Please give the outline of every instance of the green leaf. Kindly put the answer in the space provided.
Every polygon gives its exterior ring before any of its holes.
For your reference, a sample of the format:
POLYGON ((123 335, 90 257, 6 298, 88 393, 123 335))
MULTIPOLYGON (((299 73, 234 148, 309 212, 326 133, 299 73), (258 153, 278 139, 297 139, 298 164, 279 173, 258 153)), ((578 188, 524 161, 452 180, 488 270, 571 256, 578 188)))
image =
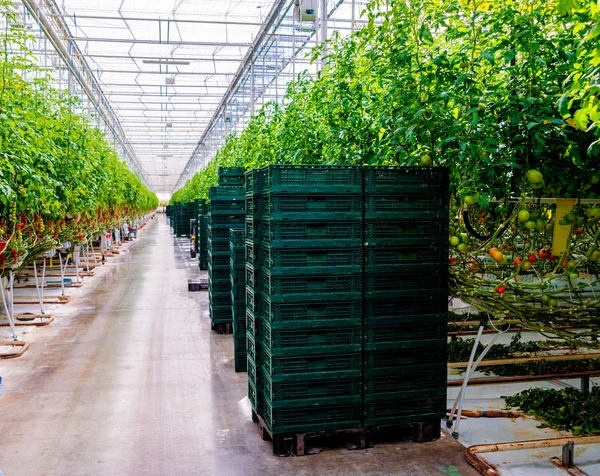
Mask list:
POLYGON ((575 9, 579 7, 579 3, 578 0, 558 0, 557 10, 558 10, 559 15, 568 15, 575 9))
POLYGON ((587 130, 588 122, 588 114, 586 110, 584 109, 580 109, 575 112, 573 118, 577 126, 580 130, 587 130))

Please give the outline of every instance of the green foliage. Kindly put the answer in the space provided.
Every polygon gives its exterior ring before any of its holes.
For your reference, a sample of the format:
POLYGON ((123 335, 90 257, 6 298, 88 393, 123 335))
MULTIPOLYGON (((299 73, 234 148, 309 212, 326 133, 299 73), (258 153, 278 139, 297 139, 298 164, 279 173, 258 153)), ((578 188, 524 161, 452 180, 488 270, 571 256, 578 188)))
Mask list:
POLYGON ((526 390, 513 396, 504 397, 508 408, 517 407, 525 413, 540 418, 546 422, 541 427, 549 427, 559 430, 572 432, 576 436, 600 435, 600 387, 593 387, 590 393, 571 388, 561 389, 562 390, 534 388, 526 390))
POLYGON ((88 119, 76 112, 78 103, 65 92, 53 88, 46 73, 35 66, 34 59, 26 46, 29 36, 16 20, 11 1, 0 0, 0 16, 5 27, 0 34, 0 47, 3 53, 0 64, 0 239, 6 251, 0 254, 0 269, 15 262, 30 259, 55 246, 61 240, 82 240, 86 235, 103 230, 110 224, 141 214, 157 206, 158 200, 124 164, 99 130, 91 125, 88 119), (5 259, 8 251, 15 253, 10 260, 5 259))
POLYGON ((544 196, 595 196, 598 190, 586 184, 587 173, 598 168, 597 128, 580 127, 597 112, 594 86, 587 89, 588 106, 580 109, 581 101, 574 98, 581 88, 573 84, 579 68, 585 69, 589 85, 597 84, 597 69, 593 70, 597 48, 592 27, 597 16, 596 4, 580 8, 574 1, 516 0, 414 0, 399 2, 378 0, 368 6, 369 23, 347 39, 333 38, 327 46, 327 66, 315 79, 304 74, 289 86, 283 107, 271 104, 250 121, 249 126, 239 137, 230 137, 214 159, 176 194, 173 201, 205 197, 208 186, 214 184, 218 165, 256 167, 271 163, 321 163, 325 164, 418 165, 423 154, 432 157, 432 164, 451 167, 453 192, 459 196, 478 194, 481 205, 496 199, 533 193, 524 176, 529 168, 539 169, 545 178, 544 196))

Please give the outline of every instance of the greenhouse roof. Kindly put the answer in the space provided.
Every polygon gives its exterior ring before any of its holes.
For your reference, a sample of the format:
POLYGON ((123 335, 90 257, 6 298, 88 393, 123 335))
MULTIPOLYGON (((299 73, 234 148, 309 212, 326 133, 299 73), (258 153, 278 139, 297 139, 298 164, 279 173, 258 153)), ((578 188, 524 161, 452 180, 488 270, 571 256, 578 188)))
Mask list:
MULTIPOLYGON (((299 17, 295 8, 296 0, 200 0, 53 0, 52 17, 54 24, 60 26, 70 55, 76 56, 90 72, 102 93, 102 100, 110 105, 112 122, 117 123, 133 161, 147 183, 156 193, 166 196, 179 187, 211 158, 227 134, 244 128, 248 118, 269 100, 282 100, 287 83, 301 71, 308 69, 314 74, 318 68, 306 59, 306 53, 325 31, 339 30, 346 34, 355 26, 366 2, 355 0, 327 0, 328 21, 323 26, 299 17)), ((321 1, 299 2, 309 6, 321 1)))

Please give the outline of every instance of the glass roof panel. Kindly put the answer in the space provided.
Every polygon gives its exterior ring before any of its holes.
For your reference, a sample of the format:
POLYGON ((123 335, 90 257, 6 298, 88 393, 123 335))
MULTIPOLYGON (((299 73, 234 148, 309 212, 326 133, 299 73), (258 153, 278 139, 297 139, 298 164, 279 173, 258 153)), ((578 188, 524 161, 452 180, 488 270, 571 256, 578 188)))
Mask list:
POLYGON ((152 188, 158 193, 169 193, 179 178, 198 140, 203 134, 267 16, 276 0, 101 0, 60 0, 59 6, 72 41, 78 46, 97 79, 140 163, 152 188))

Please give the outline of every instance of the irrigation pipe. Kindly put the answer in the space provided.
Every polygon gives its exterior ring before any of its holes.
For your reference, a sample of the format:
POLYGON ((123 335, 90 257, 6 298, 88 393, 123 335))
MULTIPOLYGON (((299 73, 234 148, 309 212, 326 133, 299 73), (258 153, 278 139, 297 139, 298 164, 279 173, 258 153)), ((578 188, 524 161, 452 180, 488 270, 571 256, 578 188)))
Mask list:
POLYGON ((468 463, 483 474, 489 476, 496 476, 500 475, 500 471, 494 464, 477 455, 482 453, 486 453, 506 451, 512 451, 543 448, 561 447, 566 445, 571 442, 575 444, 593 444, 600 443, 600 436, 585 436, 583 437, 568 437, 534 440, 529 440, 513 442, 478 445, 469 446, 465 451, 465 457, 468 463))
MULTIPOLYGON (((449 424, 452 424, 454 417, 454 409, 455 411, 457 401, 459 400, 456 426, 453 435, 456 439, 458 437, 463 403, 469 379, 471 375, 482 361, 485 356, 501 336, 505 334, 508 330, 498 332, 486 347, 473 365, 467 367, 467 371, 457 398, 454 403, 452 411, 448 420, 449 424)), ((471 355, 471 360, 478 346, 478 339, 476 339, 471 355)), ((480 332, 477 337, 480 338, 483 330, 483 326, 480 326, 480 332)))

